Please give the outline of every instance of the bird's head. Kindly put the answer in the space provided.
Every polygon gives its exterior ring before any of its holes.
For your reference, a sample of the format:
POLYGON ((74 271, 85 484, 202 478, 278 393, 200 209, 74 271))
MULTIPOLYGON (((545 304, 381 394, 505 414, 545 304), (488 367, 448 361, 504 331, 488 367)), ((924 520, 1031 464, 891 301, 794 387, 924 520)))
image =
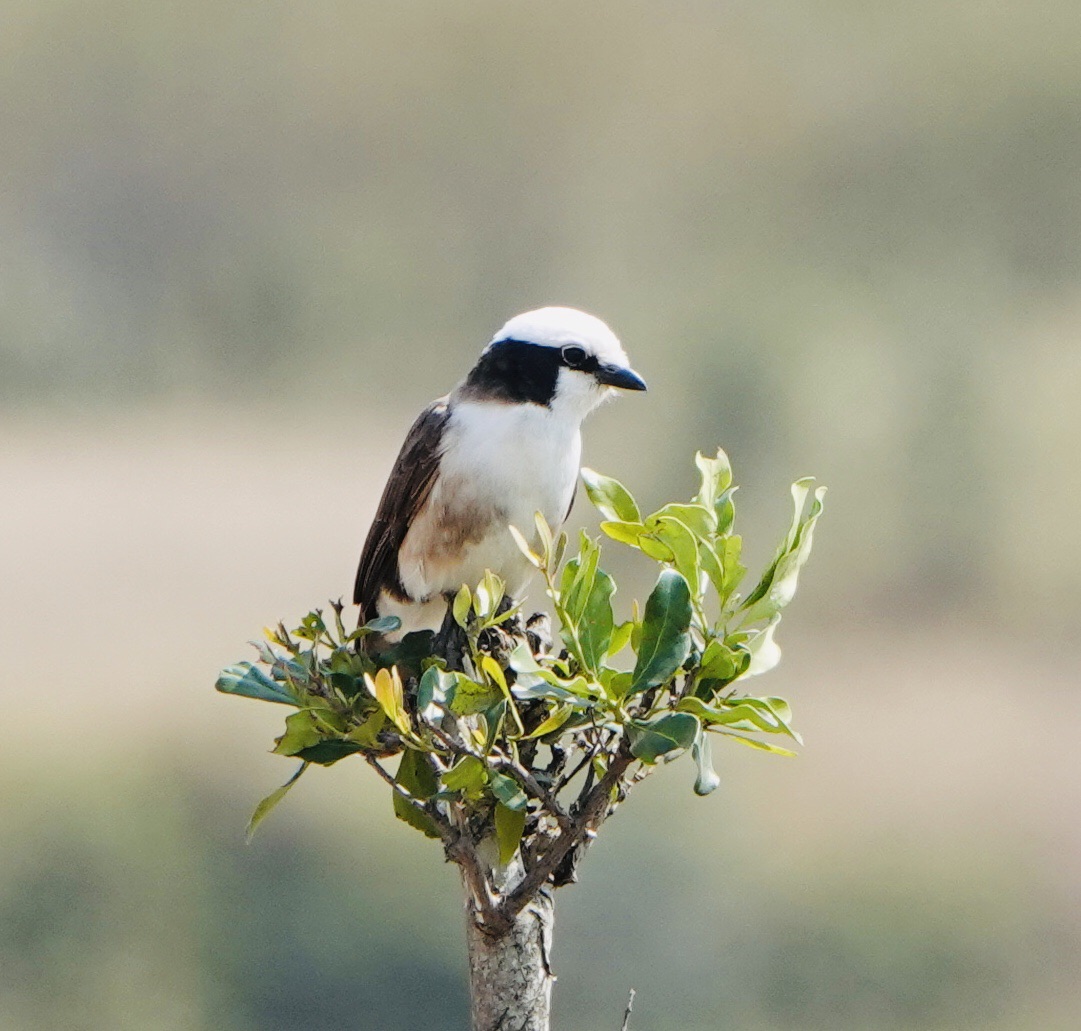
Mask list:
POLYGON ((463 394, 475 399, 507 403, 532 403, 550 408, 553 412, 581 419, 618 389, 646 390, 645 381, 632 369, 617 337, 603 321, 579 310, 563 307, 546 307, 518 315, 507 322, 488 344, 462 387, 463 394))

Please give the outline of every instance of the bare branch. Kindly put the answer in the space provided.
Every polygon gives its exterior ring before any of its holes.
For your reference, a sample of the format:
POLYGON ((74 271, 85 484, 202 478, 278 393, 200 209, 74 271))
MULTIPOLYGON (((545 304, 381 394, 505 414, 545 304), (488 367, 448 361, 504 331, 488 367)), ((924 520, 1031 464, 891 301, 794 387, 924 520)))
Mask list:
POLYGON ((440 832, 440 836, 447 845, 458 837, 458 833, 436 808, 427 804, 422 800, 413 795, 405 788, 379 764, 375 757, 369 754, 364 754, 365 760, 393 790, 409 804, 432 821, 440 832))
POLYGON ((366 755, 366 762, 391 786, 392 790, 420 812, 432 820, 440 833, 446 857, 458 865, 480 916, 480 922, 486 926, 503 927, 505 923, 495 904, 489 879, 475 851, 472 839, 468 832, 455 827, 432 805, 425 804, 396 781, 372 756, 366 755))
POLYGON ((571 818, 559 804, 553 794, 542 786, 531 772, 520 762, 508 755, 492 755, 486 757, 463 744, 458 743, 440 728, 430 726, 431 733, 449 750, 457 756, 470 756, 500 771, 508 774, 514 779, 530 794, 543 805, 556 820, 562 830, 571 828, 571 818))
POLYGON ((466 745, 456 740, 439 727, 427 722, 427 728, 432 734, 436 738, 456 757, 460 757, 468 755, 477 758, 482 758, 466 745))
POLYGON ((493 756, 493 765, 499 770, 507 773, 516 780, 553 815, 563 832, 573 831, 573 821, 553 795, 539 783, 531 772, 519 762, 507 756, 493 756))
POLYGON ((457 832, 456 840, 446 846, 445 850, 446 858, 459 866, 470 897, 480 917, 478 923, 497 932, 505 927, 502 916, 497 909, 493 896, 490 882, 474 848, 474 843, 467 833, 457 832))
POLYGON ((616 787, 623 775, 635 760, 629 752, 621 752, 614 759, 601 781, 596 785, 576 818, 570 831, 564 831, 542 855, 534 868, 530 870, 520 884, 504 899, 499 908, 506 920, 511 921, 527 903, 538 889, 547 882, 567 854, 576 844, 590 836, 607 814, 612 789, 616 787))

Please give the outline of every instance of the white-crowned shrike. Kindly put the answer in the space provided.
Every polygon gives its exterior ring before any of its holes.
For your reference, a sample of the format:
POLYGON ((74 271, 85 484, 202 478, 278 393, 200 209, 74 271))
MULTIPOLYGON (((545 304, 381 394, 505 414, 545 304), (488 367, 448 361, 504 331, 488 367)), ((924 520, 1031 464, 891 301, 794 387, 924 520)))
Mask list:
POLYGON ((363 622, 378 616, 399 616, 402 625, 389 641, 413 631, 441 628, 449 599, 465 584, 475 586, 488 568, 505 580, 508 596, 519 599, 533 571, 507 528, 512 524, 529 537, 539 510, 554 530, 562 526, 574 500, 581 454, 581 422, 616 389, 646 390, 644 380, 630 368, 620 341, 602 320, 572 308, 548 307, 512 317, 492 339, 464 381, 451 393, 429 404, 410 429, 387 483, 362 552, 353 595, 363 622))

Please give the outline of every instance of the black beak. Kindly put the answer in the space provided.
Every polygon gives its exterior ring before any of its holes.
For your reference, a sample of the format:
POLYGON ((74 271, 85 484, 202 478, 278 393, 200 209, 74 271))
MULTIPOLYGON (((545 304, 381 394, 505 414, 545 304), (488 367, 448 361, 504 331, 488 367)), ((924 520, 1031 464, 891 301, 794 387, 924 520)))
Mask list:
POLYGON ((602 363, 598 365, 594 374, 597 381, 601 384, 628 390, 643 391, 647 389, 645 381, 632 369, 615 365, 602 363))

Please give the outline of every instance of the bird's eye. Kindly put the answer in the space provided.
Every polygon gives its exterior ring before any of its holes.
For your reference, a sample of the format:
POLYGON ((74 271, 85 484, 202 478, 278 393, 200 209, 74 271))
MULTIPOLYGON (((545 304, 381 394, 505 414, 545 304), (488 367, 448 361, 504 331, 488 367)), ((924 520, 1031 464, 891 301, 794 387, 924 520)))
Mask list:
POLYGON ((561 352, 564 363, 571 368, 578 368, 586 361, 587 353, 583 347, 576 345, 569 345, 563 347, 561 352))

